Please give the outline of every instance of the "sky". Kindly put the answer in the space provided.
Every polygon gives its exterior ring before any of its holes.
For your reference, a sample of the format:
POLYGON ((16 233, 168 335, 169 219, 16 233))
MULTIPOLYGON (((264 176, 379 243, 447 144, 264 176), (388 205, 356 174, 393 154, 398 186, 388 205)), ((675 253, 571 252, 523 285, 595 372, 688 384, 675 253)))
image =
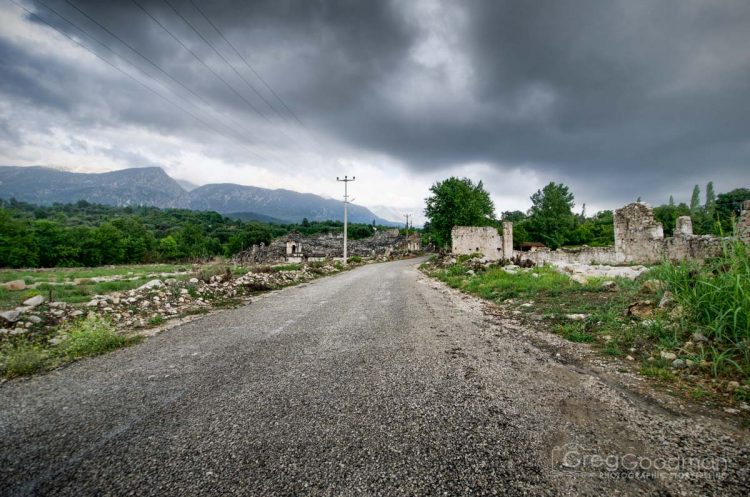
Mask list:
POLYGON ((173 177, 198 185, 225 182, 297 190, 339 199, 344 191, 336 176, 357 176, 349 186, 353 200, 394 221, 409 212, 419 224, 431 184, 454 175, 483 181, 498 211, 528 209, 530 194, 551 181, 569 184, 576 197, 576 211, 585 203, 587 212, 618 207, 639 198, 654 204, 689 200, 693 185, 713 181, 718 192, 750 184, 750 3, 746 0, 489 0, 447 1, 211 0, 0 0, 0 165, 41 165, 90 172, 158 165, 173 177))

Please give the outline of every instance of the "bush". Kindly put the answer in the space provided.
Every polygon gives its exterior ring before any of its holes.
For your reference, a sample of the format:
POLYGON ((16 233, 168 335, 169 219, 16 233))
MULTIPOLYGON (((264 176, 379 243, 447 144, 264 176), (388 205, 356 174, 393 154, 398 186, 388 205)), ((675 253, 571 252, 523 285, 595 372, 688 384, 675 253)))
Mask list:
POLYGON ((348 258, 348 261, 352 263, 361 263, 362 261, 362 257, 360 256, 356 256, 356 255, 348 258))
POLYGON ((685 262, 678 264, 663 263, 654 273, 666 283, 668 290, 672 292, 676 301, 681 305, 688 320, 702 326, 702 330, 706 336, 714 341, 716 346, 730 354, 721 353, 719 357, 750 374, 750 254, 747 246, 737 240, 726 245, 722 256, 702 264, 685 262))
POLYGON ((23 343, 15 346, 10 346, 0 351, 0 372, 6 377, 12 378, 14 377, 32 374, 40 370, 44 367, 49 355, 45 350, 35 345, 27 343, 23 343))
POLYGON ((101 354, 126 345, 133 342, 133 340, 118 334, 109 320, 95 315, 91 315, 66 327, 64 331, 67 335, 57 348, 58 353, 68 359, 74 359, 82 357, 101 354))

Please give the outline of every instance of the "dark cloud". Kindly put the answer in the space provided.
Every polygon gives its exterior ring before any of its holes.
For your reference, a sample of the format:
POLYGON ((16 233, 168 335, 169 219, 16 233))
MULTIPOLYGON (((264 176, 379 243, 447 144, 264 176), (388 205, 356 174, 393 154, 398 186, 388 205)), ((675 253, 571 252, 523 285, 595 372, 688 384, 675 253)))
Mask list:
MULTIPOLYGON (((292 0, 196 2, 313 133, 346 146, 390 155, 412 171, 437 176, 468 163, 486 163, 501 171, 523 166, 541 177, 571 182, 580 197, 599 204, 627 201, 639 195, 656 200, 711 178, 726 186, 750 182, 748 132, 750 125, 747 97, 750 92, 750 4, 743 0, 611 0, 476 1, 422 8, 424 2, 318 1, 292 0)), ((128 60, 170 89, 164 93, 232 136, 283 146, 294 131, 279 132, 276 124, 293 121, 285 109, 237 57, 188 0, 168 1, 241 71, 270 104, 259 98, 163 0, 137 0, 235 89, 228 88, 131 1, 70 0, 210 104, 202 103, 62 0, 45 0, 30 4, 40 16, 129 72, 128 60), (46 3, 109 47, 103 48, 48 11, 46 3), (258 108, 265 117, 258 115, 242 98, 258 108)), ((33 53, 5 39, 0 40, 0 90, 4 98, 55 111, 80 126, 141 126, 193 140, 205 127, 120 75, 48 54, 33 53)))

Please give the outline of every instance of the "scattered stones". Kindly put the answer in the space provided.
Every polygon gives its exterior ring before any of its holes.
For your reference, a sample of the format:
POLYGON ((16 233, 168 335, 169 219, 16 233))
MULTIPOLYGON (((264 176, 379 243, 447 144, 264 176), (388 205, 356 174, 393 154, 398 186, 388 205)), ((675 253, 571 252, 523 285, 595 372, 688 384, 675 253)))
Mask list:
POLYGON ((190 284, 197 284, 201 281, 197 278, 190 278, 189 281, 190 284))
POLYGON ((629 305, 627 311, 627 315, 639 318, 647 317, 652 315, 654 311, 654 305, 653 301, 647 300, 633 303, 629 305))
POLYGON ((626 355, 626 360, 630 361, 634 361, 635 360, 633 356, 629 355, 627 357, 626 355))
POLYGON ((33 308, 38 306, 42 304, 45 300, 44 296, 40 295, 35 296, 25 300, 23 303, 24 306, 32 307, 33 308))
POLYGON ((14 280, 12 281, 6 282, 3 286, 6 290, 13 291, 21 291, 26 289, 26 285, 24 280, 14 280))
POLYGON ((682 359, 677 358, 672 361, 672 368, 679 369, 685 368, 686 364, 684 360, 682 359))
POLYGON ((661 351, 660 353, 660 357, 665 360, 668 361, 674 361, 677 357, 675 353, 665 351, 661 351))
POLYGON ((616 282, 609 280, 601 282, 601 288, 607 291, 615 291, 617 290, 617 286, 616 282))

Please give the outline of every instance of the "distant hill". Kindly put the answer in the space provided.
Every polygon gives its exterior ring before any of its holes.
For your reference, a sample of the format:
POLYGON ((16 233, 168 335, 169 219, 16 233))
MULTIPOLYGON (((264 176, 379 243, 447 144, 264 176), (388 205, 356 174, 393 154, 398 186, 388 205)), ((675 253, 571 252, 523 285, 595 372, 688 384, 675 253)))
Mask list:
POLYGON ((185 190, 160 168, 154 167, 129 169, 103 173, 75 173, 44 167, 0 167, 0 198, 15 198, 22 201, 45 205, 56 203, 68 203, 80 200, 117 206, 140 205, 150 205, 166 208, 188 208, 188 201, 185 190))
MULTIPOLYGON (((118 206, 145 205, 166 208, 187 208, 195 210, 212 210, 223 214, 252 215, 263 221, 296 223, 305 218, 311 221, 343 220, 343 202, 312 194, 280 189, 274 190, 228 183, 222 184, 208 184, 188 191, 158 167, 134 168, 105 173, 74 173, 40 166, 26 167, 0 166, 0 198, 17 200, 44 205, 75 202, 79 200, 118 206)), ((351 204, 348 209, 350 222, 393 225, 397 223, 378 217, 367 208, 351 204)))

